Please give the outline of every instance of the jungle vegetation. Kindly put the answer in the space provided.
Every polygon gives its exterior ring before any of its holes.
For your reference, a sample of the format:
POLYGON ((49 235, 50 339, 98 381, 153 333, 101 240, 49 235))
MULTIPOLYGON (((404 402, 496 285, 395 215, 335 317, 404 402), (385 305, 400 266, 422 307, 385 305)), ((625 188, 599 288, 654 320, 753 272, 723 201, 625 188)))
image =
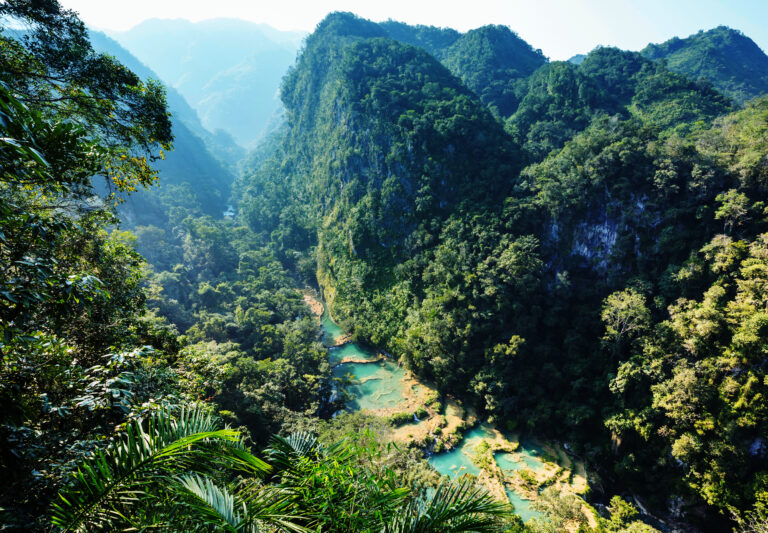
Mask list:
POLYGON ((592 531, 650 531, 624 496, 638 496, 650 514, 706 531, 732 527, 760 531, 768 519, 768 358, 768 102, 751 73, 763 59, 725 72, 714 63, 694 71, 686 67, 703 46, 725 51, 703 56, 726 62, 731 43, 747 41, 723 28, 637 52, 598 47, 578 63, 549 61, 507 28, 491 26, 465 33, 389 21, 378 25, 347 13, 331 13, 308 38, 280 87, 286 122, 245 159, 243 173, 231 184, 231 168, 205 156, 206 174, 176 168, 177 181, 156 188, 158 163, 176 142, 191 152, 204 141, 174 126, 164 85, 94 49, 91 39, 120 52, 54 1, 9 0, 0 6, 2 21, 15 21, 0 32, 0 461, 2 525, 9 530, 389 531, 556 531, 569 521, 577 502, 551 492, 541 493, 545 522, 524 526, 508 505, 495 502, 469 480, 442 484, 424 462, 422 451, 383 445, 372 432, 386 422, 362 413, 338 416, 328 358, 300 289, 317 287, 339 322, 355 339, 380 347, 443 393, 458 396, 500 427, 567 443, 590 466, 593 503, 605 503, 592 531), (123 207, 137 190, 154 209, 132 218, 123 207), (219 215, 227 200, 235 207, 230 216, 219 215))

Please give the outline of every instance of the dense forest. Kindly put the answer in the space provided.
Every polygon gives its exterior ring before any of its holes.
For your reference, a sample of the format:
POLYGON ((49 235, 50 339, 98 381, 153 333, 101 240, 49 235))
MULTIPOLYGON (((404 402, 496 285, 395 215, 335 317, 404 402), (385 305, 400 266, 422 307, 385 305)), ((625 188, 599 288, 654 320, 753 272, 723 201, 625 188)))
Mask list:
MULTIPOLYGON (((3 530, 342 531, 430 532, 477 531, 545 532, 766 531, 768 516, 768 95, 768 57, 744 34, 722 27, 634 52, 601 46, 577 61, 552 62, 504 25, 467 31, 364 20, 350 13, 331 13, 308 36, 279 88, 285 118, 246 156, 226 132, 209 133, 184 98, 118 43, 86 26, 56 1, 9 0, 0 5, 0 270, 0 522, 3 530), (404 421, 345 409, 347 379, 336 376, 305 295, 318 294, 337 323, 356 341, 377 348, 437 391, 426 407, 445 417, 447 401, 457 401, 496 428, 561 444, 588 468, 588 490, 578 496, 536 483, 538 518, 523 522, 511 504, 493 497, 472 475, 443 480, 425 459, 440 450, 428 444, 402 446, 386 437, 404 421)), ((259 135, 242 122, 237 136, 259 135)), ((257 79, 248 74, 239 92, 257 79)))
MULTIPOLYGON (((335 314, 356 337, 382 347, 445 391, 465 390, 488 416, 509 426, 564 439, 622 485, 636 487, 658 508, 675 497, 685 505, 707 504, 727 514, 763 508, 766 419, 761 415, 765 386, 762 330, 755 326, 764 309, 760 289, 743 292, 757 274, 763 231, 766 102, 758 99, 741 108, 707 81, 689 79, 635 53, 600 47, 578 64, 542 61, 520 86, 516 76, 507 74, 509 92, 520 96, 514 112, 506 116, 463 82, 467 77, 447 54, 460 40, 445 34, 365 21, 343 13, 329 16, 310 37, 282 88, 289 124, 273 155, 242 179, 241 217, 255 232, 270 233, 275 247, 310 280, 315 276, 306 265, 316 265, 318 282, 335 314), (749 330, 751 349, 737 340, 749 330)), ((521 72, 536 53, 528 48, 521 55, 521 72)), ((466 41, 493 54, 478 38, 466 41)))

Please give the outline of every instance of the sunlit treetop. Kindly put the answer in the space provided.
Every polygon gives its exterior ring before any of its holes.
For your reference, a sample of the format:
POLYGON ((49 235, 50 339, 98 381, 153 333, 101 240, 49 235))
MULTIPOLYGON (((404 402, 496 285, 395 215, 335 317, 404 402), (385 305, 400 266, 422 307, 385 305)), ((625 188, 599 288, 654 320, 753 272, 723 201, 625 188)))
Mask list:
POLYGON ((139 186, 148 186, 157 179, 157 172, 150 166, 151 162, 163 157, 163 151, 171 148, 172 136, 170 118, 166 108, 165 89, 160 83, 151 80, 145 83, 135 74, 111 57, 96 53, 88 40, 86 27, 74 12, 62 8, 56 0, 31 1, 27 0, 11 0, 0 5, 0 20, 5 21, 0 31, 0 79, 20 101, 36 110, 53 123, 68 123, 82 128, 84 136, 90 143, 90 158, 95 160, 95 175, 103 175, 108 181, 109 188, 119 194, 133 191, 139 186))

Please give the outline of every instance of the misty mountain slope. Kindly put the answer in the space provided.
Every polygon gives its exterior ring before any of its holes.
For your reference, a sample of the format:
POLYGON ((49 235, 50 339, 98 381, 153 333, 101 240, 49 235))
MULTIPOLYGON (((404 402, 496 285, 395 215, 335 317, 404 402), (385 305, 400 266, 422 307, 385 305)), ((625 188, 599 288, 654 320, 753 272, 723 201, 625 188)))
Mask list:
POLYGON ((575 64, 573 65, 578 65, 582 63, 586 57, 586 54, 577 54, 566 60, 570 63, 575 64))
POLYGON ((257 52, 236 65, 215 75, 204 87, 205 96, 200 100, 198 107, 201 111, 201 118, 204 124, 215 124, 229 132, 244 145, 249 146, 258 140, 269 125, 269 121, 279 108, 280 102, 278 91, 273 84, 264 81, 280 79, 294 59, 295 52, 283 48, 257 52), (258 130, 259 136, 253 139, 254 130, 258 130), (243 105, 247 102, 253 105, 243 105))
POLYGON ((178 90, 198 113, 204 126, 213 131, 221 129, 230 134, 243 147, 249 146, 259 137, 269 118, 280 107, 277 94, 282 77, 294 60, 303 34, 292 32, 281 32, 267 26, 233 19, 215 19, 194 23, 180 19, 172 20, 150 19, 125 32, 115 32, 112 36, 155 72, 170 86, 178 90))
MULTIPOLYGON (((173 117, 174 150, 166 154, 165 159, 155 163, 160 173, 160 190, 172 187, 184 187, 188 194, 195 198, 196 206, 204 212, 218 217, 226 207, 234 177, 231 171, 220 162, 219 158, 241 158, 242 150, 227 140, 204 130, 195 113, 180 94, 170 87, 167 93, 168 105, 173 117), (221 151, 218 158, 213 156, 208 149, 217 149, 221 151), (206 135, 207 144, 198 134, 206 135)), ((112 39, 99 32, 89 32, 95 50, 114 56, 141 77, 157 79, 158 76, 112 39)), ((131 209, 130 220, 140 224, 155 222, 163 219, 162 210, 155 196, 158 192, 154 188, 144 191, 140 191, 130 197, 126 204, 131 209)))
POLYGON ((654 60, 665 59, 670 70, 688 75, 694 79, 703 78, 708 80, 719 90, 739 103, 768 92, 768 57, 749 37, 724 25, 707 31, 701 31, 686 38, 675 37, 661 44, 650 44, 640 52, 646 57, 654 60))

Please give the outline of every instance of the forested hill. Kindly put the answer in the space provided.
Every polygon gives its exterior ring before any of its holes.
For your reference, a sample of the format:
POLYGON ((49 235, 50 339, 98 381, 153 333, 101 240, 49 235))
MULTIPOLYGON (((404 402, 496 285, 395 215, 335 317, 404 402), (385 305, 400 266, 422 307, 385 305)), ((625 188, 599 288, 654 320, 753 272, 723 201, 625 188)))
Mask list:
MULTIPOLYGON (((284 260, 318 282, 336 317, 360 339, 382 347, 445 391, 465 391, 483 413, 509 426, 565 439, 602 468, 605 482, 641 492, 657 510, 676 500, 711 517, 732 508, 750 509, 765 496, 761 439, 768 421, 758 403, 766 392, 762 359, 738 340, 750 321, 761 320, 761 303, 745 308, 747 265, 762 261, 764 162, 765 100, 736 113, 730 100, 706 82, 688 78, 634 52, 599 47, 580 63, 546 62, 523 43, 516 46, 532 61, 517 71, 499 71, 493 61, 474 64, 480 79, 507 78, 520 103, 501 127, 495 103, 467 87, 468 77, 445 69, 445 53, 464 39, 452 31, 387 23, 380 25, 340 12, 320 22, 282 86, 289 124, 272 157, 260 162, 241 183, 240 214, 253 232, 270 237, 284 260), (698 322, 700 313, 710 313, 715 338, 698 322)), ((505 31, 492 28, 476 32, 512 36, 505 31)))
POLYGON ((143 79, 154 79, 163 82, 166 88, 166 95, 169 110, 172 115, 174 122, 180 122, 195 135, 204 141, 209 152, 224 165, 234 168, 245 155, 245 150, 241 147, 223 130, 218 130, 214 133, 204 127, 197 113, 179 91, 166 83, 159 74, 148 67, 132 53, 113 39, 101 32, 90 30, 89 36, 95 49, 103 53, 113 56, 130 68, 143 79))
POLYGON ((700 78, 708 79, 717 89, 740 103, 768 92, 768 56, 749 37, 738 31, 723 26, 706 31, 701 31, 686 38, 674 38, 660 44, 649 44, 641 53, 647 58, 656 60, 663 59, 671 70, 685 74, 695 79, 700 78))
MULTIPOLYGON (((159 190, 140 191, 129 197, 122 209, 132 226, 152 224, 162 226, 168 225, 168 206, 175 204, 195 205, 199 212, 218 217, 226 210, 234 177, 234 168, 229 168, 225 160, 234 166, 243 155, 243 150, 230 139, 215 136, 203 128, 196 114, 181 95, 172 88, 167 88, 168 108, 172 116, 172 131, 174 138, 174 149, 166 154, 164 159, 155 163, 160 173, 159 190)), ((159 80, 158 76, 112 39, 102 33, 91 31, 89 36, 94 48, 99 52, 109 54, 125 65, 144 80, 159 80)))
POLYGON ((441 62, 499 116, 507 116, 514 112, 519 102, 522 80, 547 61, 540 50, 536 50, 505 26, 486 26, 469 31, 463 34, 451 29, 425 26, 411 26, 390 20, 379 24, 366 22, 367 29, 360 36, 381 35, 424 49, 441 62))
POLYGON ((392 21, 388 21, 380 24, 388 36, 401 42, 423 48, 440 61, 498 115, 507 116, 514 112, 519 102, 522 80, 547 61, 540 50, 535 50, 505 26, 485 26, 463 34, 450 29, 421 26, 410 26, 392 21))
POLYGON ((517 82, 525 78, 547 61, 540 50, 535 50, 505 26, 486 26, 468 32, 440 54, 443 64, 467 86, 480 97, 481 101, 492 108, 500 116, 509 116, 518 106, 521 91, 517 82))

